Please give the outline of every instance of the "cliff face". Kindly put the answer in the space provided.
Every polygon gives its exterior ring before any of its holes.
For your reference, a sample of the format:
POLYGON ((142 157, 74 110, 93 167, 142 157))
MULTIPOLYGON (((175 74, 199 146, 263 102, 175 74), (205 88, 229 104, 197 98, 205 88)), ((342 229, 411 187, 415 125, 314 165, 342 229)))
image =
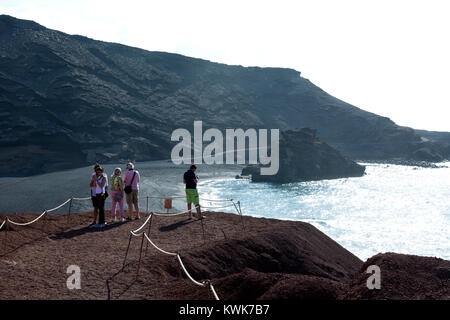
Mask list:
POLYGON ((300 181, 341 178, 344 177, 354 177, 364 175, 365 167, 360 165, 349 159, 341 155, 341 153, 316 137, 316 131, 305 128, 301 129, 285 131, 280 133, 279 156, 279 172, 275 175, 261 175, 259 167, 255 166, 249 166, 243 169, 242 175, 252 174, 252 182, 263 182, 286 183, 300 181))
POLYGON ((433 131, 419 130, 415 130, 416 133, 420 136, 421 136, 421 139, 438 145, 440 150, 444 154, 450 155, 450 132, 441 132, 433 131))
POLYGON ((446 156, 437 143, 423 142, 412 129, 400 127, 387 118, 370 113, 334 98, 301 76, 300 72, 289 69, 230 66, 168 53, 147 51, 118 44, 103 42, 50 30, 33 22, 2 15, 0 21, 0 131, 1 139, 0 174, 30 174, 89 164, 96 160, 103 162, 116 162, 124 159, 147 160, 170 158, 170 134, 176 128, 192 129, 194 120, 203 120, 204 127, 225 128, 278 128, 283 130, 301 127, 317 128, 317 135, 344 153, 355 158, 376 159, 423 157, 429 158, 429 149, 437 162, 446 156), (416 150, 429 148, 420 154, 416 150))

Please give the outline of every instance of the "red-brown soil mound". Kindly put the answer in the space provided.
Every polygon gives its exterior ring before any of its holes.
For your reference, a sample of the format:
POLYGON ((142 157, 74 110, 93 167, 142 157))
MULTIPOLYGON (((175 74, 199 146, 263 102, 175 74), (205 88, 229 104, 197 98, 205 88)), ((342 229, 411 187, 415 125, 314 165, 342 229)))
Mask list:
POLYGON ((343 299, 403 299, 450 299, 450 261, 437 258, 391 253, 387 253, 376 255, 367 260, 355 278, 346 289, 344 294, 339 298, 343 299), (368 275, 365 270, 371 265, 376 265, 380 267, 381 281, 381 289, 368 290, 366 283, 368 275))
MULTIPOLYGON (((197 280, 211 280, 220 298, 225 299, 281 299, 316 298, 335 299, 363 263, 359 259, 312 226, 306 223, 259 218, 243 217, 233 214, 207 212, 203 223, 205 230, 204 239, 200 220, 187 220, 185 216, 177 217, 153 217, 150 238, 163 249, 172 252, 179 252, 188 271, 197 280)), ((104 230, 86 227, 91 220, 91 213, 49 216, 28 227, 11 226, 8 232, 5 256, 4 245, 6 229, 0 232, 1 257, 0 262, 0 299, 212 299, 211 292, 194 284, 182 273, 175 257, 162 254, 144 241, 142 260, 139 275, 136 279, 141 238, 132 238, 128 256, 124 269, 122 266, 130 235, 129 231, 141 226, 143 220, 108 225, 104 230), (66 286, 68 266, 74 264, 81 267, 81 290, 69 290, 66 286)), ((31 221, 37 214, 10 215, 14 221, 31 221)))
MULTIPOLYGON (((220 298, 225 300, 248 299, 450 299, 450 261, 434 258, 389 253, 376 255, 364 263, 314 227, 306 223, 262 218, 242 217, 234 214, 206 212, 207 218, 202 222, 195 220, 187 220, 185 216, 163 217, 153 217, 149 236, 154 243, 166 251, 179 253, 189 273, 198 281, 210 279, 220 298), (368 290, 366 283, 369 276, 366 271, 370 265, 378 265, 381 271, 381 289, 368 290)), ((131 230, 138 228, 145 219, 122 223, 109 224, 105 229, 88 228, 93 213, 81 213, 69 215, 51 215, 30 226, 10 226, 7 232, 4 227, 0 232, 0 299, 214 299, 211 291, 193 284, 182 272, 176 257, 162 254, 140 237, 132 237, 127 259, 123 266, 131 230), (66 272, 69 265, 78 265, 81 269, 81 290, 69 290, 65 284, 69 276, 66 272), (141 242, 143 246, 139 276, 137 272, 141 242)), ((36 218, 37 214, 9 215, 14 221, 25 222, 36 218)), ((6 216, 0 216, 1 222, 6 216)))

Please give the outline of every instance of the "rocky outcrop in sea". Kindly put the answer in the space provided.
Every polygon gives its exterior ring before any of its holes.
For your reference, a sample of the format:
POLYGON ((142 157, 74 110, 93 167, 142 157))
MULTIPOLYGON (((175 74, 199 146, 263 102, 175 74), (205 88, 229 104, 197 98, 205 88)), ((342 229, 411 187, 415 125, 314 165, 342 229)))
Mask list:
POLYGON ((344 156, 340 152, 333 148, 316 136, 316 130, 306 128, 301 129, 291 130, 280 132, 279 153, 279 172, 275 175, 262 175, 260 171, 260 166, 256 165, 248 166, 243 169, 241 175, 245 176, 252 175, 252 182, 267 182, 282 183, 350 177, 356 177, 364 175, 365 167, 360 165, 344 156))

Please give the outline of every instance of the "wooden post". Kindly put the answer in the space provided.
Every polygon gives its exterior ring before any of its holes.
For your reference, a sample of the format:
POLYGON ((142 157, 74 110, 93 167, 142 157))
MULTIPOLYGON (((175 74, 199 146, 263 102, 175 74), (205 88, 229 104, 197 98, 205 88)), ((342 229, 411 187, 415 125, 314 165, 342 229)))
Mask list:
POLYGON ((5 229, 4 247, 4 254, 2 255, 6 255, 7 253, 7 238, 8 234, 9 224, 8 218, 6 218, 5 229))
POLYGON ((239 211, 241 219, 242 227, 243 225, 243 229, 245 232, 245 225, 243 219, 242 212, 240 204, 240 201, 236 202, 238 203, 239 211))
POLYGON ((46 235, 48 230, 47 225, 48 225, 47 220, 47 215, 48 215, 47 211, 45 211, 44 218, 44 230, 43 230, 46 235))
MULTIPOLYGON (((149 225, 147 233, 148 236, 150 237, 151 226, 153 217, 153 214, 151 213, 152 214, 149 221, 149 225)), ((146 245, 145 252, 144 256, 146 256, 147 251, 148 247, 148 241, 146 241, 146 245)))
POLYGON ((126 252, 125 257, 123 263, 123 265, 122 270, 125 266, 125 264, 126 260, 130 245, 132 236, 130 233, 129 241, 126 252))
POLYGON ((136 280, 139 274, 141 262, 142 254, 143 244, 144 238, 144 234, 143 232, 142 237, 140 249, 139 259, 137 271, 136 278, 136 280))
POLYGON ((146 210, 148 216, 149 213, 149 196, 147 196, 146 199, 146 210))
POLYGON ((201 212, 200 213, 200 219, 202 228, 203 238, 204 243, 205 241, 205 233, 203 221, 204 219, 201 212))
POLYGON ((208 297, 211 298, 215 298, 213 297, 212 296, 211 288, 211 284, 210 280, 206 280, 205 282, 206 286, 205 287, 208 293, 208 297))
POLYGON ((178 252, 177 254, 177 258, 176 256, 178 268, 180 281, 183 281, 183 271, 181 266, 178 262, 178 252))
POLYGON ((73 198, 72 196, 69 203, 69 206, 68 217, 67 221, 69 226, 70 226, 70 218, 72 206, 73 198))

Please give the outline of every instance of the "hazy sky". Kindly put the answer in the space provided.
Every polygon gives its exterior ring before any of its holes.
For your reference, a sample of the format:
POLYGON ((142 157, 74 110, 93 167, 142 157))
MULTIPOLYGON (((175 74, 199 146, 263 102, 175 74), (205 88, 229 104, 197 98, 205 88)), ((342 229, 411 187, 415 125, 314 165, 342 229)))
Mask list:
POLYGON ((266 66, 291 68, 301 71, 302 75, 332 95, 366 110, 389 117, 398 124, 421 129, 450 131, 450 43, 449 39, 450 23, 450 0, 407 1, 389 0, 366 1, 362 0, 259 1, 240 0, 206 1, 165 1, 36 0, 0 0, 0 12, 20 18, 33 20, 47 27, 71 34, 78 34, 101 40, 121 43, 149 50, 172 52, 222 63, 249 66, 266 66))

